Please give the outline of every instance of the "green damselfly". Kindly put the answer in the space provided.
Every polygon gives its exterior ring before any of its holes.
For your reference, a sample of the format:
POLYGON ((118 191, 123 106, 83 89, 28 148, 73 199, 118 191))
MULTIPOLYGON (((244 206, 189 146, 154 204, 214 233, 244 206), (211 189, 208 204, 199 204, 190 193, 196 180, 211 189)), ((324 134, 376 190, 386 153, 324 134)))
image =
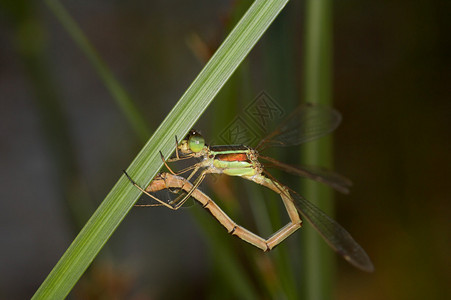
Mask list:
MULTIPOLYGON (((295 167, 278 161, 272 158, 260 155, 259 152, 270 146, 287 146, 298 145, 318 138, 333 131, 339 124, 341 120, 341 116, 336 110, 318 105, 307 104, 299 107, 283 122, 254 148, 243 145, 208 146, 202 136, 196 131, 192 130, 186 138, 176 145, 176 157, 164 161, 171 174, 166 174, 157 178, 144 190, 132 181, 135 185, 152 198, 158 201, 158 205, 163 205, 172 209, 178 209, 191 196, 202 204, 232 234, 265 251, 269 251, 302 226, 301 215, 309 221, 331 247, 346 260, 356 267, 365 271, 372 271, 374 267, 367 254, 345 229, 318 208, 291 189, 274 179, 266 170, 260 159, 268 164, 293 174, 309 178, 328 185, 341 192, 347 193, 351 182, 347 179, 333 172, 319 168, 305 167, 295 167), (207 196, 198 190, 200 184, 208 174, 223 174, 240 177, 266 187, 280 195, 287 211, 290 221, 287 225, 267 239, 261 237, 236 224, 207 196), (165 202, 148 193, 159 190, 177 188, 179 192, 178 197, 169 203, 165 202), (178 172, 174 172, 166 163, 184 160, 191 158, 199 158, 199 162, 178 172), (176 175, 191 172, 186 179, 176 175), (191 180, 198 172, 199 174, 191 184, 191 180)), ((155 206, 152 204, 139 206, 155 206)))

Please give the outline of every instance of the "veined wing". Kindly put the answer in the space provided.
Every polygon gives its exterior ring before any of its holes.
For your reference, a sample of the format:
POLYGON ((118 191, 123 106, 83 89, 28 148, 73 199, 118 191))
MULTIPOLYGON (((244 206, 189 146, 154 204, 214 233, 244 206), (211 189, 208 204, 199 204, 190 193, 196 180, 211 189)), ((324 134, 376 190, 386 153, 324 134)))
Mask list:
POLYGON ((257 145, 256 149, 261 150, 273 146, 290 146, 297 145, 314 140, 331 132, 338 126, 341 121, 341 114, 337 111, 329 107, 307 103, 298 107, 272 132, 267 136, 257 145))
POLYGON ((298 194, 290 190, 290 194, 299 213, 308 220, 330 246, 347 261, 356 267, 364 271, 370 272, 374 271, 374 267, 369 257, 363 249, 341 225, 328 216, 321 210, 298 194))
POLYGON ((258 157, 269 162, 269 164, 264 164, 265 168, 268 167, 272 167, 280 169, 288 173, 299 176, 311 179, 313 180, 327 185, 342 193, 347 194, 349 193, 349 187, 353 184, 350 180, 332 171, 322 168, 318 167, 306 166, 292 166, 279 161, 270 157, 262 156, 261 155, 258 157))

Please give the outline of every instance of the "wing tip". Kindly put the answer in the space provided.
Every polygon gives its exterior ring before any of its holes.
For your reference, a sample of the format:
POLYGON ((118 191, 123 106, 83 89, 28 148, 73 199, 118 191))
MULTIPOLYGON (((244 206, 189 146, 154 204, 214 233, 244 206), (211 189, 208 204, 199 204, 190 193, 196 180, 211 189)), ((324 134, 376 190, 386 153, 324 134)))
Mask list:
POLYGON ((363 252, 359 260, 357 260, 353 258, 348 255, 343 255, 343 258, 355 267, 363 271, 370 273, 374 272, 375 269, 373 263, 365 252, 363 252))

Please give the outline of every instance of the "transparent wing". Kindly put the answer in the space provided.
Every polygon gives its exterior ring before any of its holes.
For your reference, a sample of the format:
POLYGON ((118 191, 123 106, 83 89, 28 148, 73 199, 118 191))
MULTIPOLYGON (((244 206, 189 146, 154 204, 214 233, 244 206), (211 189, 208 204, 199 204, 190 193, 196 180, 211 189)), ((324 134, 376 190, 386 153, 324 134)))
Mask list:
POLYGON ((313 180, 327 185, 342 193, 347 194, 349 193, 349 187, 352 186, 352 182, 348 179, 332 171, 323 168, 310 166, 294 166, 281 162, 270 157, 262 156, 261 155, 258 157, 269 162, 264 164, 265 168, 272 167, 280 169, 288 173, 299 176, 311 179, 313 180))
POLYGON ((279 126, 259 143, 256 148, 260 150, 273 146, 290 146, 297 145, 314 140, 331 132, 336 129, 341 121, 341 114, 332 108, 319 105, 309 104, 305 104, 300 106, 291 113, 279 126))
POLYGON ((344 228, 317 207, 292 190, 290 193, 297 209, 302 216, 309 221, 331 247, 347 261, 356 267, 364 271, 371 272, 375 269, 369 257, 363 249, 344 228))

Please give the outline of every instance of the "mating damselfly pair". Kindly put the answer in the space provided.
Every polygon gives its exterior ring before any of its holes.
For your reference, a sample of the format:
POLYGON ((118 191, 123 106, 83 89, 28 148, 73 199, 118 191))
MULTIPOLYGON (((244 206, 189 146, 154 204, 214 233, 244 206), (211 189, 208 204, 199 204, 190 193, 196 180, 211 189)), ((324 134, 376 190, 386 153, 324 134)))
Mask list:
POLYGON ((318 208, 293 190, 282 184, 269 174, 264 166, 276 167, 289 173, 305 177, 326 184, 338 191, 347 193, 351 182, 347 179, 331 171, 312 167, 297 167, 283 163, 259 153, 270 146, 293 146, 314 140, 331 132, 338 126, 341 120, 341 115, 334 109, 317 105, 305 104, 295 110, 254 148, 243 145, 233 145, 209 146, 198 132, 193 130, 179 144, 176 139, 176 152, 175 157, 166 159, 162 156, 163 161, 170 172, 159 174, 146 189, 142 188, 126 174, 132 183, 144 193, 154 199, 158 203, 138 206, 164 206, 174 210, 178 209, 191 197, 195 199, 215 217, 227 230, 231 234, 265 251, 272 249, 302 226, 301 216, 307 219, 333 249, 351 264, 364 271, 373 271, 373 265, 367 254, 344 228, 318 208), (214 201, 199 189, 200 184, 208 174, 222 174, 240 177, 266 187, 280 195, 289 217, 290 222, 267 239, 263 238, 235 223, 214 201), (196 157, 199 161, 184 169, 177 172, 172 170, 168 163, 190 159, 196 157), (163 190, 169 190, 177 195, 168 203, 151 194, 163 190), (181 174, 189 174, 186 178, 179 176, 181 174))

